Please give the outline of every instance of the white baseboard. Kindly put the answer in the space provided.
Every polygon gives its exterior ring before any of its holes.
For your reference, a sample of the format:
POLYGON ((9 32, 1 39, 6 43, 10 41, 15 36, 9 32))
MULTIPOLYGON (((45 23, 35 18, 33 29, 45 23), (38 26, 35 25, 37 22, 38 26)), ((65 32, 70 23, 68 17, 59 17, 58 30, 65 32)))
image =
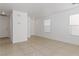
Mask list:
POLYGON ((27 39, 24 40, 12 41, 13 44, 23 42, 29 40, 27 39))

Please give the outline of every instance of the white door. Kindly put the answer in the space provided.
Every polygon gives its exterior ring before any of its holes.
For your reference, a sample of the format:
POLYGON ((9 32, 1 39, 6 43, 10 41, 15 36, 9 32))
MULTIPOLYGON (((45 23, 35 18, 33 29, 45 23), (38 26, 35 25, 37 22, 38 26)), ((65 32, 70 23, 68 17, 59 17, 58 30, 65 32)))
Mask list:
POLYGON ((13 43, 18 42, 26 41, 27 39, 27 14, 23 12, 17 11, 13 11, 13 43))

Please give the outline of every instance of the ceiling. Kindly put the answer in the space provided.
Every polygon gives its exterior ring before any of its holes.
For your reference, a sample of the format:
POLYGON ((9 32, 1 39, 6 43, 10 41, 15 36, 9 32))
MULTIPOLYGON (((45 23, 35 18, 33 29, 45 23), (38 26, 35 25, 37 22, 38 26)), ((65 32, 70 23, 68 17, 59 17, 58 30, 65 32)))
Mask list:
POLYGON ((5 10, 7 14, 8 13, 9 14, 12 9, 15 9, 20 11, 27 12, 30 17, 35 17, 39 18, 43 16, 48 16, 56 12, 61 11, 67 9, 72 8, 78 5, 74 5, 71 3, 0 3, 0 10, 5 10))

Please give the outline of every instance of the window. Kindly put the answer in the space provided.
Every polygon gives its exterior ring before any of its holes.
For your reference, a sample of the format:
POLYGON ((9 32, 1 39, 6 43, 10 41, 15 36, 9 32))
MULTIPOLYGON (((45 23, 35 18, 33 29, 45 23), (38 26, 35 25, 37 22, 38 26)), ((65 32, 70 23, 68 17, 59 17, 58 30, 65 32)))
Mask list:
POLYGON ((51 20, 49 19, 45 20, 44 21, 44 32, 50 32, 51 30, 51 20))
POLYGON ((74 14, 76 15, 71 15, 70 18, 70 23, 71 31, 72 35, 79 35, 79 14, 74 14))

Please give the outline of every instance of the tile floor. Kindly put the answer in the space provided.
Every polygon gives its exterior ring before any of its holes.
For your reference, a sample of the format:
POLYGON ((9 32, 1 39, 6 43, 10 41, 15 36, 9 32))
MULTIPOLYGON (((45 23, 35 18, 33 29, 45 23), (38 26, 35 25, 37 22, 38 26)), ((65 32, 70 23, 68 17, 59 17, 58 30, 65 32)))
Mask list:
POLYGON ((79 46, 65 43, 58 41, 48 39, 40 37, 34 36, 32 36, 28 41, 19 43, 13 44, 9 41, 11 40, 7 38, 0 39, 0 56, 79 56, 79 46))

